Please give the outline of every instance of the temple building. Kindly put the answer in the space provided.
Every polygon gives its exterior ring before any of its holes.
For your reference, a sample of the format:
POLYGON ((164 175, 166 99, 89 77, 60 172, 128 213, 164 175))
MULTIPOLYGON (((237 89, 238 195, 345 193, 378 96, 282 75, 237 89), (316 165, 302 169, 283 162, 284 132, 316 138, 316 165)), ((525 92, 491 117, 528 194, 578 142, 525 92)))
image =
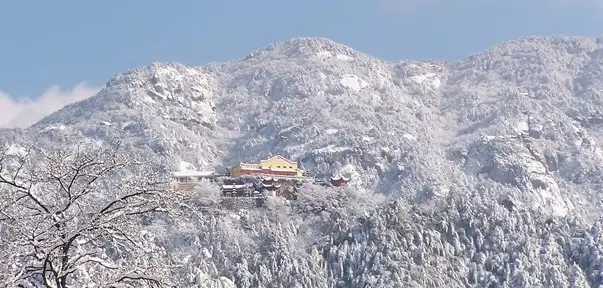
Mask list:
POLYGON ((251 196, 252 190, 250 185, 239 179, 237 180, 233 180, 229 179, 224 181, 223 185, 221 187, 222 195, 226 197, 236 197, 251 196))
POLYGON ((179 171, 172 174, 174 181, 173 186, 176 190, 185 191, 194 191, 196 184, 204 180, 204 179, 208 179, 212 180, 215 176, 215 171, 179 171))
POLYGON ((341 175, 335 175, 331 177, 331 185, 338 187, 347 185, 350 179, 345 177, 341 175))
POLYGON ((280 155, 276 155, 266 160, 261 160, 260 163, 241 163, 229 169, 229 177, 239 177, 247 175, 265 175, 287 177, 303 177, 304 175, 303 171, 298 166, 297 162, 288 159, 280 155))

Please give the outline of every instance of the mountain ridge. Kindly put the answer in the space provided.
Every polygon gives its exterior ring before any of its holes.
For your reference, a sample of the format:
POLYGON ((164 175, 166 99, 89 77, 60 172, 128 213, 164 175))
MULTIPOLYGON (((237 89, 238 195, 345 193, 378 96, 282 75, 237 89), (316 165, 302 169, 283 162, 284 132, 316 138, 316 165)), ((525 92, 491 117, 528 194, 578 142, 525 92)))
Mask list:
MULTIPOLYGON (((319 178, 337 172, 355 176, 355 188, 422 199, 425 192, 466 177, 467 172, 472 183, 478 183, 481 170, 466 170, 455 157, 459 145, 491 146, 480 139, 490 137, 514 148, 517 143, 503 137, 525 133, 526 120, 518 121, 517 116, 535 118, 555 115, 566 123, 575 122, 570 115, 579 107, 596 115, 590 100, 574 99, 567 77, 580 77, 584 72, 564 72, 590 67, 595 71, 599 68, 590 54, 597 56, 599 39, 580 37, 528 37, 507 41, 454 62, 409 60, 393 63, 378 59, 326 38, 318 37, 298 37, 272 44, 252 52, 243 59, 200 67, 191 67, 178 63, 154 63, 113 76, 97 95, 66 107, 46 117, 28 129, 41 134, 77 127, 73 133, 100 142, 108 137, 127 138, 131 149, 149 155, 162 155, 158 163, 169 170, 177 169, 184 161, 199 169, 222 169, 239 161, 255 161, 273 154, 281 154, 299 160, 319 178), (547 98, 566 101, 564 105, 550 105, 539 100, 547 98), (443 176, 435 176, 433 169, 443 169, 443 176)), ((501 176, 492 176, 495 182, 517 185, 522 189, 534 189, 501 176)), ((571 134, 579 125, 570 124, 559 128, 571 134)), ((590 97, 596 99, 599 95, 589 89, 590 97)), ((529 165, 515 159, 516 165, 529 165)), ((596 151, 588 159, 599 157, 596 151)), ((516 168, 503 169, 505 174, 516 168)), ((587 139, 590 133, 580 131, 587 139)), ((537 136, 528 141, 540 141, 537 136)))

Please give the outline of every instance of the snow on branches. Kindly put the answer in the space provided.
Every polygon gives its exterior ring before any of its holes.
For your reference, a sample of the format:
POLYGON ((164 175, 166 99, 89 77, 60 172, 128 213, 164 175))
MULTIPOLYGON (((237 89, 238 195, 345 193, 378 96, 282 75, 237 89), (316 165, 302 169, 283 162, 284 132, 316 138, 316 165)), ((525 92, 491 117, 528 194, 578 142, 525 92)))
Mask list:
POLYGON ((1 286, 87 287, 92 281, 104 287, 129 287, 160 286, 163 280, 157 274, 162 269, 157 256, 161 249, 145 238, 144 215, 163 211, 167 189, 167 182, 149 167, 120 152, 119 142, 105 147, 79 144, 72 148, 61 148, 50 151, 37 151, 33 146, 14 153, 10 147, 0 147, 0 247, 0 265, 10 269, 0 271, 0 282, 1 286))

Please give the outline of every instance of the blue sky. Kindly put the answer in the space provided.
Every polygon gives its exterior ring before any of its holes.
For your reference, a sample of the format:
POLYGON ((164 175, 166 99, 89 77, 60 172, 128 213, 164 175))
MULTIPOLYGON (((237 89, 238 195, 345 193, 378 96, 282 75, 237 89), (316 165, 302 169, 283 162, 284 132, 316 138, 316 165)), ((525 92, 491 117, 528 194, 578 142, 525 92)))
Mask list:
POLYGON ((603 34, 603 7, 598 0, 519 0, 497 1, 475 0, 316 0, 294 1, 260 0, 252 1, 219 0, 180 0, 176 1, 138 0, 118 0, 89 1, 73 0, 49 1, 1 1, 0 10, 0 126, 7 126, 7 108, 14 112, 29 105, 43 113, 96 92, 112 75, 157 61, 174 61, 195 65, 240 58, 271 43, 299 36, 318 36, 327 37, 377 57, 392 60, 416 58, 432 58, 452 60, 483 50, 502 41, 530 35, 578 35, 595 36, 603 34))

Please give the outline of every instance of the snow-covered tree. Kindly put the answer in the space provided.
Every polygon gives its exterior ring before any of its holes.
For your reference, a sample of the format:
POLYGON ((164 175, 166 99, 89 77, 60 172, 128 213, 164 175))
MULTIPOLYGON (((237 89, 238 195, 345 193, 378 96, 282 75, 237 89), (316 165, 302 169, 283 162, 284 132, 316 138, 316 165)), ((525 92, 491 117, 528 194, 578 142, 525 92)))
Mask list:
POLYGON ((161 212, 165 204, 166 182, 160 175, 139 162, 120 153, 118 144, 100 148, 93 144, 80 144, 72 148, 61 148, 50 151, 37 151, 33 148, 17 150, 4 147, 0 150, 0 268, 0 281, 4 287, 92 287, 100 284, 104 287, 134 287, 157 286, 163 284, 161 251, 150 239, 153 232, 145 229, 145 216, 161 212), (134 170, 138 173, 123 173, 134 170))

